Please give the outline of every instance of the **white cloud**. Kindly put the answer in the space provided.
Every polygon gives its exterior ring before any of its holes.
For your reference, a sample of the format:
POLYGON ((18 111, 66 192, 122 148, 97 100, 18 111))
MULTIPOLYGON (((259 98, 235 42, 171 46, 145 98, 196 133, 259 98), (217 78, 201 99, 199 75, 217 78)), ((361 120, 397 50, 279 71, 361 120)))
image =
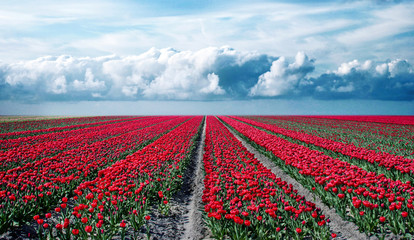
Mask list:
POLYGON ((23 29, 29 29, 35 26, 49 25, 59 23, 63 23, 74 22, 79 20, 98 19, 104 20, 119 14, 122 9, 120 5, 103 0, 102 1, 92 0, 86 2, 76 0, 68 2, 60 2, 48 0, 43 0, 35 2, 23 0, 18 2, 5 0, 0 2, 0 29, 8 26, 8 27, 12 26, 18 30, 23 29))
POLYGON ((404 74, 413 73, 413 68, 412 70, 411 65, 405 60, 397 59, 388 63, 388 67, 389 71, 391 77, 393 77, 400 74, 404 74))
POLYGON ((153 97, 172 99, 176 98, 181 99, 198 98, 199 93, 220 94, 223 92, 218 85, 218 76, 215 77, 211 71, 213 70, 213 65, 216 61, 219 55, 226 54, 227 49, 211 48, 206 48, 195 52, 188 51, 178 52, 170 49, 162 50, 158 58, 157 64, 163 65, 164 72, 155 72, 153 81, 148 83, 143 91, 143 95, 148 98, 155 98, 153 97))
POLYGON ((216 95, 221 95, 225 93, 225 89, 224 91, 219 85, 219 78, 216 74, 212 73, 208 74, 207 78, 210 83, 207 87, 202 88, 200 91, 201 93, 205 93, 207 94, 212 93, 216 95))
POLYGON ((409 2, 385 8, 370 10, 368 21, 363 25, 357 29, 345 32, 337 36, 338 41, 346 44, 352 46, 368 43, 381 40, 381 39, 414 30, 414 24, 412 17, 414 14, 414 4, 409 2))
POLYGON ((55 94, 62 94, 67 92, 66 80, 65 76, 61 76, 54 80, 50 86, 50 87, 49 91, 53 92, 55 94))
POLYGON ((394 100, 403 100, 408 101, 414 99, 413 90, 414 92, 414 74, 412 66, 407 60, 395 59, 384 63, 368 60, 362 63, 356 60, 341 64, 336 71, 326 73, 312 79, 313 86, 299 90, 302 94, 311 95, 316 98, 326 99, 349 98, 371 99, 394 100))
POLYGON ((314 68, 313 64, 313 60, 309 60, 309 58, 302 52, 298 52, 293 63, 289 64, 285 57, 281 57, 277 60, 273 62, 270 71, 265 73, 260 76, 258 82, 250 91, 250 96, 266 96, 268 97, 281 96, 294 89, 301 79, 305 77, 307 73, 311 72, 314 68))
POLYGON ((20 1, 5 0, 0 2, 0 28, 2 35, 0 39, 0 60, 11 62, 24 59, 31 59, 44 55, 55 55, 68 54, 76 56, 97 56, 109 54, 126 55, 139 53, 152 47, 163 48, 170 46, 179 49, 187 49, 193 51, 210 46, 220 46, 230 44, 237 49, 245 51, 259 51, 265 54, 291 56, 299 50, 305 51, 321 61, 327 69, 354 58, 371 59, 403 58, 413 61, 413 56, 408 49, 413 39, 405 36, 390 40, 383 38, 396 36, 412 31, 414 26, 412 19, 414 5, 407 1, 396 4, 383 4, 378 6, 369 1, 326 2, 322 4, 312 4, 305 2, 284 3, 264 1, 252 2, 245 1, 215 2, 214 6, 197 9, 183 7, 178 14, 175 8, 159 9, 160 4, 151 4, 141 1, 123 1, 99 0, 84 1, 76 0, 68 2, 44 0, 34 2, 26 0, 20 1))
POLYGON ((250 99, 263 97, 294 98, 308 96, 325 99, 340 98, 389 99, 400 100, 408 100, 413 98, 412 93, 414 85, 413 68, 407 60, 398 59, 379 62, 368 60, 362 62, 355 60, 340 64, 336 70, 315 76, 310 76, 314 71, 316 63, 303 52, 298 52, 294 59, 286 57, 274 57, 253 52, 237 51, 229 47, 209 47, 194 51, 179 51, 172 48, 158 49, 154 47, 139 55, 121 56, 114 55, 92 58, 80 58, 64 55, 56 57, 46 56, 34 60, 0 64, 0 95, 5 99, 13 99, 30 101, 55 100, 195 100, 250 99))
POLYGON ((351 71, 366 71, 373 72, 375 68, 374 68, 372 60, 367 60, 361 64, 358 60, 354 60, 346 63, 342 63, 334 73, 340 76, 343 76, 351 73, 351 71))
POLYGON ((352 61, 347 63, 342 63, 341 65, 336 72, 339 75, 345 75, 350 73, 351 71, 351 70, 360 65, 357 59, 352 61))
POLYGON ((153 48, 143 54, 109 61, 103 64, 103 72, 111 77, 114 81, 114 86, 122 88, 122 93, 129 97, 135 96, 150 99, 203 99, 205 95, 221 95, 226 92, 219 85, 219 78, 214 72, 214 66, 220 57, 227 57, 229 62, 224 63, 231 65, 240 64, 257 56, 251 53, 238 52, 226 47, 219 48, 211 47, 195 51, 178 51, 171 48, 161 49, 157 49, 153 48))
POLYGON ((386 63, 382 63, 384 64, 380 64, 375 67, 376 72, 380 74, 381 75, 385 75, 388 71, 388 64, 386 63))
MULTIPOLYGON (((0 71, 3 75, 4 81, 11 87, 23 86, 27 88, 31 85, 35 89, 44 89, 44 93, 65 94, 69 97, 111 99, 176 99, 180 100, 195 99, 208 99, 212 97, 224 95, 226 92, 220 84, 220 78, 215 71, 223 67, 238 66, 250 61, 258 59, 261 55, 254 52, 240 52, 228 47, 211 47, 193 51, 178 51, 171 48, 159 49, 153 48, 139 55, 120 57, 115 55, 93 58, 77 58, 65 55, 57 57, 48 56, 29 61, 23 61, 15 63, 2 65, 0 71)), ((43 95, 39 90, 36 94, 43 95)))
POLYGON ((343 76, 348 75, 353 71, 360 72, 365 72, 369 73, 373 75, 388 75, 391 77, 395 77, 396 75, 412 73, 411 65, 406 60, 396 59, 385 63, 375 63, 371 60, 368 60, 361 64, 358 60, 354 60, 346 63, 342 63, 334 73, 339 76, 343 76))
POLYGON ((84 81, 74 80, 73 85, 76 90, 82 91, 89 90, 87 91, 94 90, 101 90, 105 89, 105 82, 97 80, 95 82, 94 77, 94 76, 90 68, 87 68, 85 74, 85 79, 84 81))
POLYGON ((167 45, 194 51, 201 48, 225 45, 231 42, 232 46, 247 51, 259 51, 271 54, 280 54, 291 55, 296 53, 299 48, 308 51, 320 51, 328 46, 334 46, 337 42, 332 42, 328 36, 332 32, 339 31, 357 23, 356 19, 339 18, 326 21, 324 15, 356 8, 361 4, 345 4, 347 5, 328 4, 324 6, 261 2, 260 4, 254 3, 243 3, 225 8, 216 8, 207 12, 202 11, 197 13, 188 12, 181 15, 142 17, 138 16, 132 17, 126 21, 121 17, 114 25, 127 26, 115 31, 104 32, 100 34, 77 39, 69 43, 68 47, 81 50, 87 53, 114 53, 122 55, 128 54, 155 46, 160 48, 165 47, 167 38, 167 45))

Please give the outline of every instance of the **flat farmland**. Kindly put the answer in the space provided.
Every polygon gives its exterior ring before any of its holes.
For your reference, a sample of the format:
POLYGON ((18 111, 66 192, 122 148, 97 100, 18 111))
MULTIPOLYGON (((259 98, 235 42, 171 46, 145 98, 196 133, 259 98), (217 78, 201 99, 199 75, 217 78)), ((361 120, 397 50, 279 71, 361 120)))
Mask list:
POLYGON ((176 116, 31 117, 0 117, 0 239, 414 239, 414 117, 409 116, 176 116))

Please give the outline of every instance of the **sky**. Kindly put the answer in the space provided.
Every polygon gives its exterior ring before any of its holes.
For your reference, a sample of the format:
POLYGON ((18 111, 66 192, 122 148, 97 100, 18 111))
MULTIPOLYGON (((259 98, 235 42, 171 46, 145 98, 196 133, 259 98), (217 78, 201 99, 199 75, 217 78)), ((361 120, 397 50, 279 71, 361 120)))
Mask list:
POLYGON ((1 0, 0 5, 0 115, 126 115, 151 114, 347 114, 414 115, 414 1, 347 0, 335 1, 284 1, 208 0, 204 1, 182 0, 120 0, 61 1, 55 0, 25 1, 1 0))

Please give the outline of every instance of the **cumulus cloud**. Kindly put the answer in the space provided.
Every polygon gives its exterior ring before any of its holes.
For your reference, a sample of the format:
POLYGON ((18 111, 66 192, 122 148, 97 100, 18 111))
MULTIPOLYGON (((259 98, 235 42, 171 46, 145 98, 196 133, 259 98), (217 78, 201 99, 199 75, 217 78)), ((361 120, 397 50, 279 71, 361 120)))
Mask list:
POLYGON ((199 91, 202 93, 207 93, 205 94, 212 93, 217 95, 221 95, 225 93, 225 92, 219 85, 219 78, 216 74, 212 73, 210 74, 208 74, 207 79, 209 80, 210 84, 206 87, 203 88, 199 91))
MULTIPOLYGON (((157 49, 153 48, 141 55, 115 59, 105 62, 102 67, 103 73, 106 74, 113 84, 113 90, 120 89, 123 94, 127 97, 149 99, 165 99, 194 100, 211 99, 217 96, 222 95, 226 92, 221 85, 221 78, 218 74, 223 66, 239 66, 251 61, 257 60, 262 55, 245 52, 239 52, 227 47, 218 48, 212 47, 194 51, 178 51, 170 48, 164 49, 157 49)), ((235 78, 231 80, 234 85, 238 83, 239 79, 235 78)))
POLYGON ((78 58, 70 56, 48 56, 29 61, 24 61, 7 64, 0 64, 0 99, 5 100, 31 101, 102 100, 210 100, 272 98, 292 98, 311 97, 317 99, 351 99, 414 100, 414 73, 412 65, 406 60, 399 59, 377 62, 369 60, 362 62, 355 60, 340 64, 336 69, 317 76, 310 77, 316 67, 315 60, 310 58, 303 52, 298 52, 294 58, 287 56, 276 57, 254 52, 241 52, 228 47, 211 47, 193 51, 180 51, 170 48, 160 49, 152 48, 141 54, 122 57, 114 55, 94 58, 78 58))
POLYGON ((414 73, 412 65, 405 60, 398 59, 382 63, 378 63, 368 60, 362 63, 357 60, 341 64, 337 70, 323 74, 318 77, 309 79, 311 84, 301 89, 302 94, 311 96, 318 99, 348 98, 365 99, 396 100, 414 100, 414 73))
POLYGON ((49 91, 54 92, 52 93, 59 94, 66 93, 66 80, 65 76, 61 76, 54 80, 50 86, 49 91))
POLYGON ((101 90, 105 89, 105 82, 97 80, 94 79, 94 76, 90 68, 86 69, 84 80, 74 80, 73 84, 74 88, 75 89, 81 91, 92 90, 90 91, 97 90, 101 90))
POLYGON ((195 51, 180 51, 170 48, 160 49, 152 48, 142 54, 123 57, 113 55, 95 58, 77 58, 69 56, 45 57, 34 60, 0 65, 0 79, 5 88, 10 92, 8 98, 27 100, 55 100, 58 94, 64 100, 72 99, 79 100, 136 100, 140 99, 157 100, 206 100, 233 97, 239 98, 246 95, 248 91, 257 81, 258 76, 268 69, 274 57, 252 52, 241 52, 228 47, 210 47, 195 51), (21 96, 21 89, 25 89, 25 96, 21 96))
POLYGON ((46 56, 30 61, 23 61, 10 64, 4 64, 0 65, 0 80, 4 88, 1 90, 9 92, 9 98, 16 100, 34 101, 49 100, 86 100, 93 97, 93 94, 100 93, 104 93, 108 91, 105 82, 98 79, 106 77, 102 73, 102 64, 115 56, 96 58, 76 58, 69 56, 60 56, 56 57, 50 56, 46 56))
POLYGON ((303 52, 298 52, 293 63, 289 64, 284 57, 282 57, 272 63, 271 70, 263 74, 259 78, 258 83, 252 88, 249 94, 252 96, 264 96, 271 97, 284 95, 290 91, 294 90, 297 86, 300 80, 304 78, 308 73, 314 71, 314 60, 310 60, 303 52))
POLYGON ((256 85, 250 90, 249 95, 252 97, 268 97, 291 98, 309 97, 328 100, 335 99, 367 99, 390 100, 398 100, 407 101, 414 100, 414 71, 412 66, 408 61, 400 59, 390 60, 383 62, 376 62, 369 60, 362 62, 355 60, 341 64, 337 69, 315 77, 310 77, 307 75, 314 70, 314 60, 310 60, 304 53, 299 52, 292 63, 282 57, 272 63, 270 70, 260 76, 256 85))

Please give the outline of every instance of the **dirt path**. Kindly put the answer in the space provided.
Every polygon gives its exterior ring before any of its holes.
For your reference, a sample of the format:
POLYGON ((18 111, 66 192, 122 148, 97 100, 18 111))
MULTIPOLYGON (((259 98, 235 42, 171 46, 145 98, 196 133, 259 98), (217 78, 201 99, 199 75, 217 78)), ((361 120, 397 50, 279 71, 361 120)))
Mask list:
POLYGON ((149 222, 151 237, 151 239, 156 240, 167 239, 171 240, 188 239, 194 240, 199 239, 204 239, 206 234, 206 229, 204 225, 200 209, 202 206, 201 198, 203 193, 204 185, 203 181, 204 175, 202 168, 203 163, 204 141, 205 137, 206 121, 204 122, 201 136, 196 141, 196 147, 193 151, 192 156, 183 176, 183 183, 180 191, 175 194, 170 201, 171 209, 169 216, 164 216, 158 212, 158 209, 154 208, 151 209, 151 219, 149 222))
POLYGON ((189 220, 184 224, 185 231, 181 239, 190 240, 196 240, 205 238, 206 232, 207 231, 204 225, 201 212, 203 205, 202 198, 204 187, 203 159, 205 138, 206 128, 206 121, 203 127, 200 144, 198 147, 197 155, 195 164, 194 179, 192 183, 192 194, 191 199, 189 205, 187 205, 188 213, 186 216, 189 220))
MULTIPOLYGON (((272 171, 275 175, 285 181, 289 184, 292 184, 294 188, 298 190, 298 194, 305 196, 309 200, 316 204, 317 207, 321 209, 324 213, 331 221, 329 225, 332 231, 337 234, 337 239, 345 239, 354 240, 371 239, 366 235, 358 231, 358 227, 353 223, 348 221, 344 221, 335 211, 334 209, 331 209, 325 205, 319 197, 304 187, 298 182, 283 171, 274 163, 268 158, 259 152, 252 146, 235 133, 232 129, 228 128, 234 135, 250 152, 254 154, 257 159, 266 167, 272 171)), ((370 238, 375 239, 377 238, 370 238)))

